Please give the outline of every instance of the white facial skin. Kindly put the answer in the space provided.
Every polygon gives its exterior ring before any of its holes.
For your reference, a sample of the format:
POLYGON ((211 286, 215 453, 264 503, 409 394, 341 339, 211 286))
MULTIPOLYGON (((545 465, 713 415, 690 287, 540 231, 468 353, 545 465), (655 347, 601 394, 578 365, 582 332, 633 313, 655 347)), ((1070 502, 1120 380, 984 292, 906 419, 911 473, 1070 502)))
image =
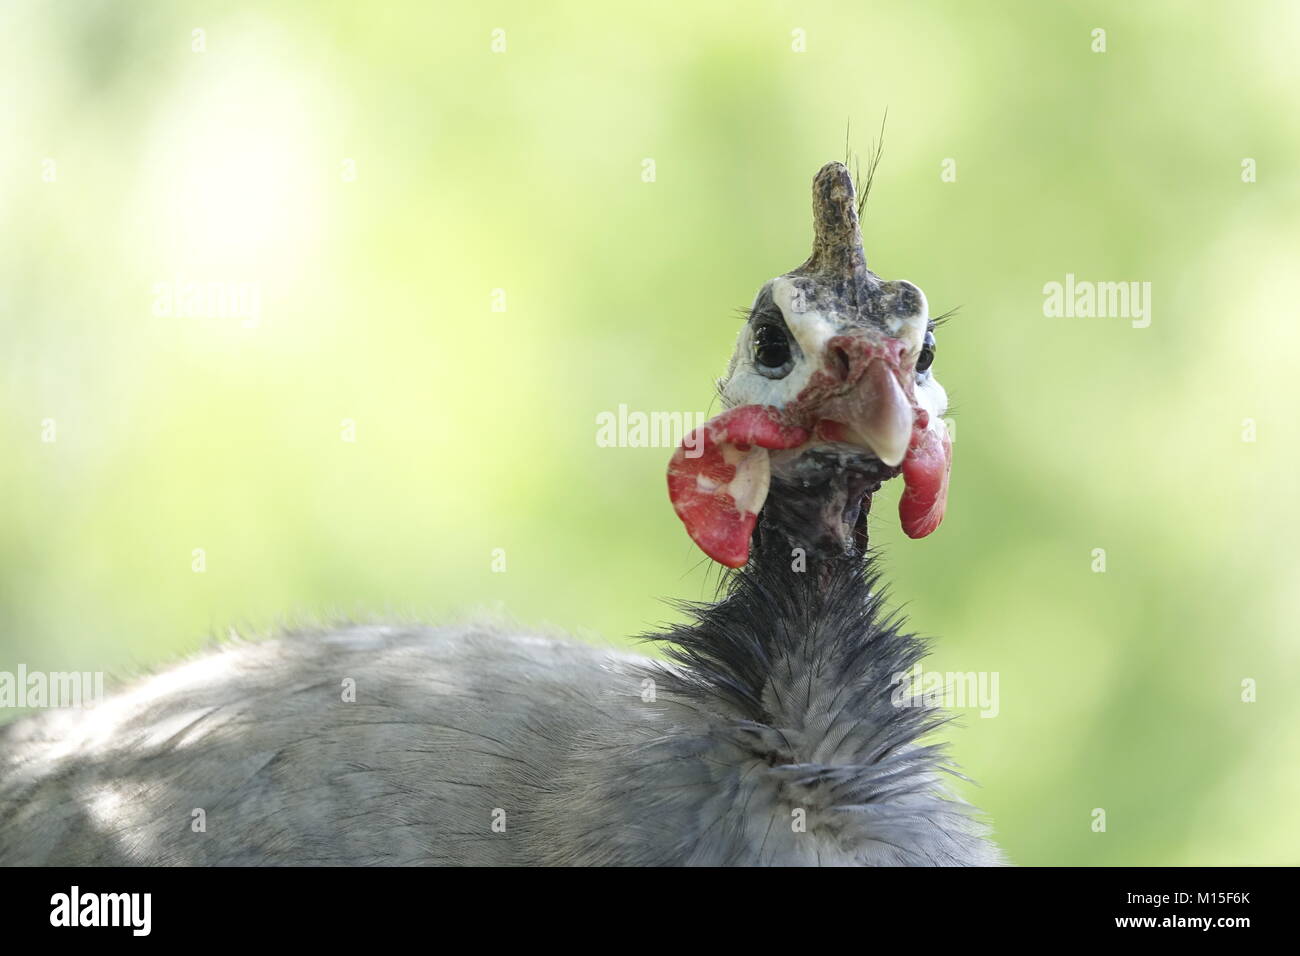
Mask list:
MULTIPOLYGON (((774 379, 757 371, 754 357, 753 326, 747 321, 741 328, 726 378, 719 383, 724 402, 729 407, 752 404, 784 407, 793 401, 807 385, 813 373, 825 365, 827 341, 837 335, 859 331, 861 327, 816 310, 804 308, 803 297, 789 277, 783 276, 770 281, 771 298, 780 311, 792 338, 793 369, 783 378, 774 379)), ((915 314, 906 318, 890 314, 886 316, 885 325, 889 335, 906 345, 903 369, 913 368, 922 348, 928 325, 928 305, 921 290, 915 289, 923 307, 915 314)), ((933 375, 933 367, 922 373, 912 373, 916 403, 928 412, 932 421, 940 419, 947 410, 947 393, 933 375)), ((889 285, 903 286, 901 282, 889 285)))

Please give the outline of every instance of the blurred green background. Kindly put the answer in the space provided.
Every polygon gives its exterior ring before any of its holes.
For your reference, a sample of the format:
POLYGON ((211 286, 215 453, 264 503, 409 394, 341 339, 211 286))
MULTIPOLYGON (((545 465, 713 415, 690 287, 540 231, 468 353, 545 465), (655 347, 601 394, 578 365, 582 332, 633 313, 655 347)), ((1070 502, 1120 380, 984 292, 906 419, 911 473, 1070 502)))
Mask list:
POLYGON ((914 543, 898 532, 891 489, 872 520, 893 594, 919 631, 938 636, 931 668, 1000 674, 1000 715, 968 713, 948 737, 1011 858, 1018 863, 1300 863, 1300 725, 1295 407, 1300 193, 1300 7, 1292 3, 978 4, 955 2, 653 4, 7 3, 0 14, 0 490, 0 669, 139 671, 196 651, 210 637, 338 616, 495 614, 620 644, 676 615, 663 598, 709 598, 716 584, 665 500, 666 448, 598 448, 595 415, 617 409, 707 411, 745 307, 762 281, 800 264, 810 247, 809 186, 817 167, 853 148, 866 155, 887 109, 884 154, 864 225, 872 268, 923 287, 935 312, 962 307, 942 332, 936 370, 955 400, 957 435, 949 516, 936 536, 914 543), (1065 278, 1152 282, 1152 325, 1137 330, 1124 318, 1045 318, 1042 286, 1065 278), (242 283, 260 290, 260 318, 157 315, 160 282, 242 283), (1107 832, 1092 832, 1092 809, 1107 810, 1107 832), (1241 702, 1244 679, 1257 681, 1258 702, 1241 702), (1257 182, 1242 182, 1244 158, 1257 161, 1257 182))

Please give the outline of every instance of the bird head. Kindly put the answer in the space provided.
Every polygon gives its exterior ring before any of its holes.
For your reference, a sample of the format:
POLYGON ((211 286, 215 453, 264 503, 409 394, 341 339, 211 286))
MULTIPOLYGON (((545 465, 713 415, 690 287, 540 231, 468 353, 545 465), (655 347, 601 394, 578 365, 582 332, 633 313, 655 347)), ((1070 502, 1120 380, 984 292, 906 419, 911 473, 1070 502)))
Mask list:
POLYGON ((952 447, 944 420, 947 396, 934 374, 935 343, 925 295, 911 282, 882 280, 867 268, 859 224, 859 206, 850 170, 837 161, 821 168, 813 182, 814 245, 810 258, 797 269, 766 282, 755 296, 720 388, 726 410, 689 435, 673 455, 668 472, 669 498, 691 537, 709 557, 731 568, 747 563, 751 537, 775 476, 784 490, 838 488, 841 501, 809 512, 822 515, 830 527, 807 530, 811 538, 851 547, 854 530, 866 516, 861 501, 884 481, 901 474, 905 487, 898 506, 902 528, 910 538, 931 534, 944 516, 952 447))

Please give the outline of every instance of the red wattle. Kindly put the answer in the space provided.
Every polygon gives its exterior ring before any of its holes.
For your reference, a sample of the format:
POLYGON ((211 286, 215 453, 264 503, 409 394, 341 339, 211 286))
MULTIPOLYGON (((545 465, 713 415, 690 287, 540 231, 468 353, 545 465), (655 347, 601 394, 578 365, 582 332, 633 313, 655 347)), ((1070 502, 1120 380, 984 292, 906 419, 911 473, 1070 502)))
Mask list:
POLYGON ((748 405, 730 409, 695 429, 675 452, 669 464, 667 477, 670 500, 692 539, 710 558, 729 567, 740 567, 748 561, 750 539, 767 490, 769 475, 766 449, 790 449, 806 443, 810 436, 806 429, 781 423, 779 410, 769 406, 748 405))
POLYGON ((899 501, 899 513, 903 530, 911 539, 925 537, 936 529, 942 520, 945 511, 951 462, 951 442, 945 428, 941 436, 936 430, 917 427, 914 431, 907 455, 901 465, 905 487, 899 501))

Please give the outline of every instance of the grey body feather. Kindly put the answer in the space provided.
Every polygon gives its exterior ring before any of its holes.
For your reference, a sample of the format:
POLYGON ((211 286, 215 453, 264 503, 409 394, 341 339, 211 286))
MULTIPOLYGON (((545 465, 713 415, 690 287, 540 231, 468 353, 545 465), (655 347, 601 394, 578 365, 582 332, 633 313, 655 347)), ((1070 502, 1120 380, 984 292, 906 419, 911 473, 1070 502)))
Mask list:
MULTIPOLYGON (((225 647, 152 677, 86 711, 53 711, 0 728, 0 864, 835 864, 974 865, 998 862, 998 852, 942 785, 939 754, 911 740, 932 726, 933 713, 892 708, 884 667, 902 669, 921 653, 914 639, 885 630, 896 642, 861 656, 858 695, 844 693, 841 652, 831 641, 821 656, 801 639, 772 664, 790 681, 770 681, 754 703, 743 679, 727 681, 702 662, 695 668, 487 627, 409 628, 360 625, 225 647), (344 701, 344 679, 355 681, 355 702, 344 701), (195 810, 203 810, 206 832, 194 832, 195 810), (768 711, 767 721, 756 720, 753 705, 768 711)), ((730 654, 750 654, 742 635, 730 654)))

